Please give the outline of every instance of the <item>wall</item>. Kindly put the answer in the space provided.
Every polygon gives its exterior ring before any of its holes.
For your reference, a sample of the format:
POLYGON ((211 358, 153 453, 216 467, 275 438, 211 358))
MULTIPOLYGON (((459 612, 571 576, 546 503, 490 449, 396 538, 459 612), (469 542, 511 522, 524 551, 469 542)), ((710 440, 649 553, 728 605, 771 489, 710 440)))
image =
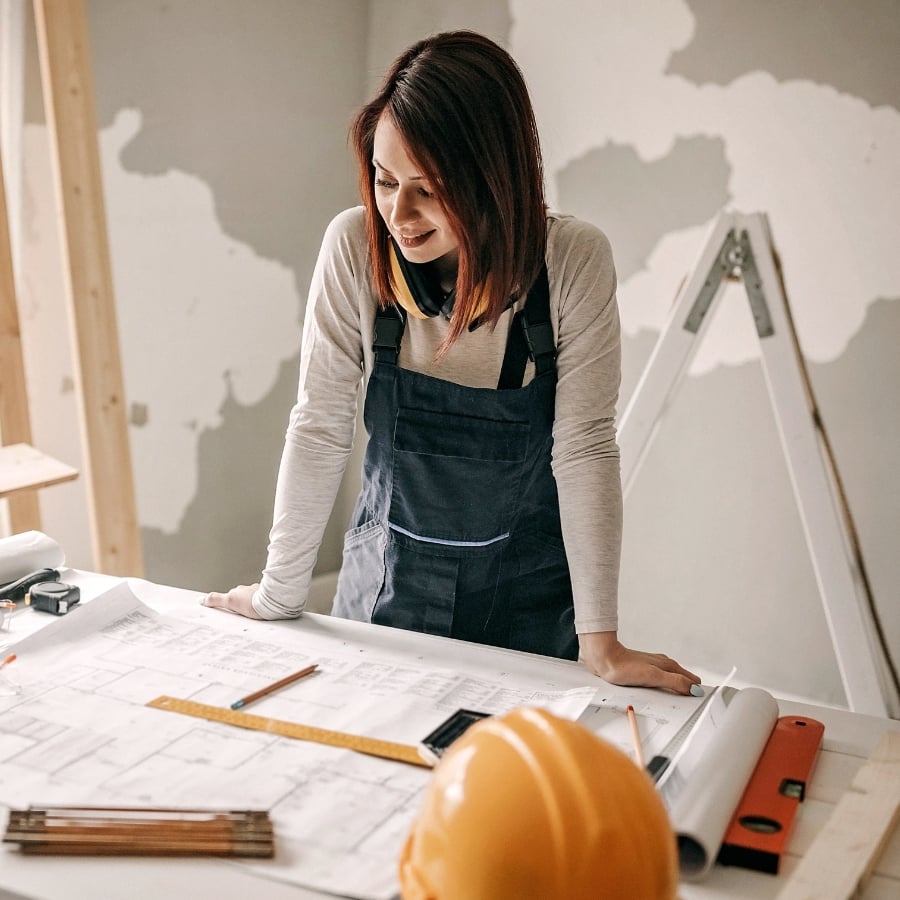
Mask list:
MULTIPOLYGON (((138 505, 147 577, 205 590, 254 579, 264 561, 276 470, 289 410, 296 392, 297 361, 306 293, 322 231, 334 213, 355 201, 355 185, 344 142, 350 113, 363 98, 367 5, 359 0, 251 3, 195 0, 165 4, 97 0, 87 3, 100 132, 100 143, 138 505)), ((80 454, 67 330, 64 316, 47 147, 32 24, 27 89, 23 283, 20 293, 36 445, 62 459, 78 461, 80 454)), ((82 482, 42 492, 44 528, 64 542, 71 564, 90 567, 91 559, 82 482)), ((322 553, 325 569, 339 565, 339 550, 322 553)), ((345 512, 329 544, 335 546, 345 512)))
MULTIPOLYGON (((106 184, 142 530, 149 578, 204 589, 255 579, 263 555, 275 467, 293 391, 303 300, 321 229, 335 211, 356 200, 344 139, 349 115, 399 49, 431 30, 468 26, 500 40, 518 58, 534 95, 553 205, 594 221, 608 232, 617 256, 625 356, 620 410, 624 409, 680 283, 697 258, 719 210, 765 211, 770 219, 804 353, 855 518, 878 609, 896 660, 900 660, 900 553, 900 449, 900 258, 895 252, 900 144, 900 16, 895 2, 685 0, 460 2, 175 2, 164 5, 91 0, 90 11, 106 184)), ((730 287, 628 498, 621 592, 622 639, 720 673, 736 665, 743 679, 827 702, 843 702, 840 678, 758 362, 758 347, 742 290, 730 287)), ((26 325, 42 344, 36 441, 65 459, 75 439, 63 334, 43 327, 56 287, 44 259, 52 250, 51 214, 41 162, 42 130, 31 92, 26 203, 26 325)), ((74 564, 89 565, 83 533, 66 495, 73 486, 45 492, 46 529, 62 534, 74 564)), ((341 500, 320 559, 320 572, 336 566, 352 483, 341 500)))
MULTIPOLYGON (((545 146, 548 175, 557 205, 598 222, 609 233, 616 253, 625 341, 623 408, 682 278, 696 258, 720 207, 768 213, 800 339, 845 483, 878 606, 896 660, 900 658, 900 608, 897 604, 898 456, 900 361, 895 349, 900 328, 900 263, 890 247, 898 232, 900 18, 896 4, 831 2, 749 3, 694 0, 683 2, 513 4, 509 45, 531 81, 545 146)), ((839 703, 844 695, 759 368, 757 343, 743 294, 738 287, 728 292, 627 501, 621 601, 624 638, 726 671, 733 663, 747 680, 839 703)))

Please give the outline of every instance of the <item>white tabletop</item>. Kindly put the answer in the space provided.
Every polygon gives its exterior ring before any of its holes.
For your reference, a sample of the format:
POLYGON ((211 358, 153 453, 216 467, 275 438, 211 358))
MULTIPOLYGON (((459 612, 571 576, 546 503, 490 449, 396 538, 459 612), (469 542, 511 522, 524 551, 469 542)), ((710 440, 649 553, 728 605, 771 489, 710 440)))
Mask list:
MULTIPOLYGON (((244 900, 264 894, 267 900, 301 900, 331 896, 283 882, 264 879, 240 864, 226 860, 189 859, 85 858, 24 857, 6 844, 0 855, 0 900, 22 896, 42 900, 97 900, 127 897, 139 900, 157 898, 214 897, 218 900, 244 900)), ((900 723, 840 710, 781 699, 779 705, 781 715, 809 716, 825 723, 825 740, 796 822, 779 877, 717 864, 701 882, 683 884, 680 893, 683 900, 736 900, 775 897, 784 881, 827 820, 832 809, 887 729, 900 729, 900 723)), ((280 628, 340 635, 344 640, 427 658, 435 667, 447 666, 476 673, 493 670, 552 673, 554 681, 569 687, 597 686, 601 693, 605 684, 577 664, 323 616, 305 615, 301 620, 278 623, 280 628)), ((893 833, 862 896, 868 900, 896 900, 900 895, 900 833, 893 833)), ((196 615, 201 594, 142 582, 132 582, 139 597, 159 612, 174 616, 196 615)), ((87 600, 119 581, 89 573, 65 571, 64 580, 79 584, 87 600)), ((16 638, 54 618, 36 613, 16 619, 16 638)), ((247 622, 234 617, 243 626, 247 622)))

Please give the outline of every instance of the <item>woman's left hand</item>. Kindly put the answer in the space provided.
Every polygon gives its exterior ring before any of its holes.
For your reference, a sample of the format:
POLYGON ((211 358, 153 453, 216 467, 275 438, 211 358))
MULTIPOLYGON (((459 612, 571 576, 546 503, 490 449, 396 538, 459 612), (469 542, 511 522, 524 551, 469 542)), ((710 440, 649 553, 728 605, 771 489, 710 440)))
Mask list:
POLYGON ((619 642, 616 632, 592 632, 579 635, 581 658, 589 670, 610 683, 625 686, 654 687, 685 695, 690 694, 693 685, 699 685, 700 678, 666 655, 629 649, 619 642))

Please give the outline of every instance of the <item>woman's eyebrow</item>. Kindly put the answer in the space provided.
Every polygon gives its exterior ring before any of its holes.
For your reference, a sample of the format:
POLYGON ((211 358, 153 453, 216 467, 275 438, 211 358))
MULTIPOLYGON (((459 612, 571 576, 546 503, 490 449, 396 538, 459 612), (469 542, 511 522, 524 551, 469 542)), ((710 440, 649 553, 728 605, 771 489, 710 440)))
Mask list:
MULTIPOLYGON (((379 159, 373 157, 372 161, 374 166, 379 169, 385 174, 390 175, 394 175, 391 171, 383 166, 378 160, 379 159)), ((409 178, 410 181, 417 181, 426 180, 424 175, 414 175, 409 178)))

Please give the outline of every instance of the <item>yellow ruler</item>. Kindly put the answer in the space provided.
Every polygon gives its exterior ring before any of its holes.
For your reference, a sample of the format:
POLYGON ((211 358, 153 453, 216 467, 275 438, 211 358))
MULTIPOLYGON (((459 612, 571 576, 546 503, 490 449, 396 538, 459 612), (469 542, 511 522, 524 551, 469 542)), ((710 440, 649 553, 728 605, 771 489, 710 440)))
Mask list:
POLYGON ((300 740, 315 742, 392 760, 429 768, 430 764, 421 757, 415 746, 279 720, 163 695, 148 702, 147 706, 157 709, 170 711, 193 717, 300 740))

